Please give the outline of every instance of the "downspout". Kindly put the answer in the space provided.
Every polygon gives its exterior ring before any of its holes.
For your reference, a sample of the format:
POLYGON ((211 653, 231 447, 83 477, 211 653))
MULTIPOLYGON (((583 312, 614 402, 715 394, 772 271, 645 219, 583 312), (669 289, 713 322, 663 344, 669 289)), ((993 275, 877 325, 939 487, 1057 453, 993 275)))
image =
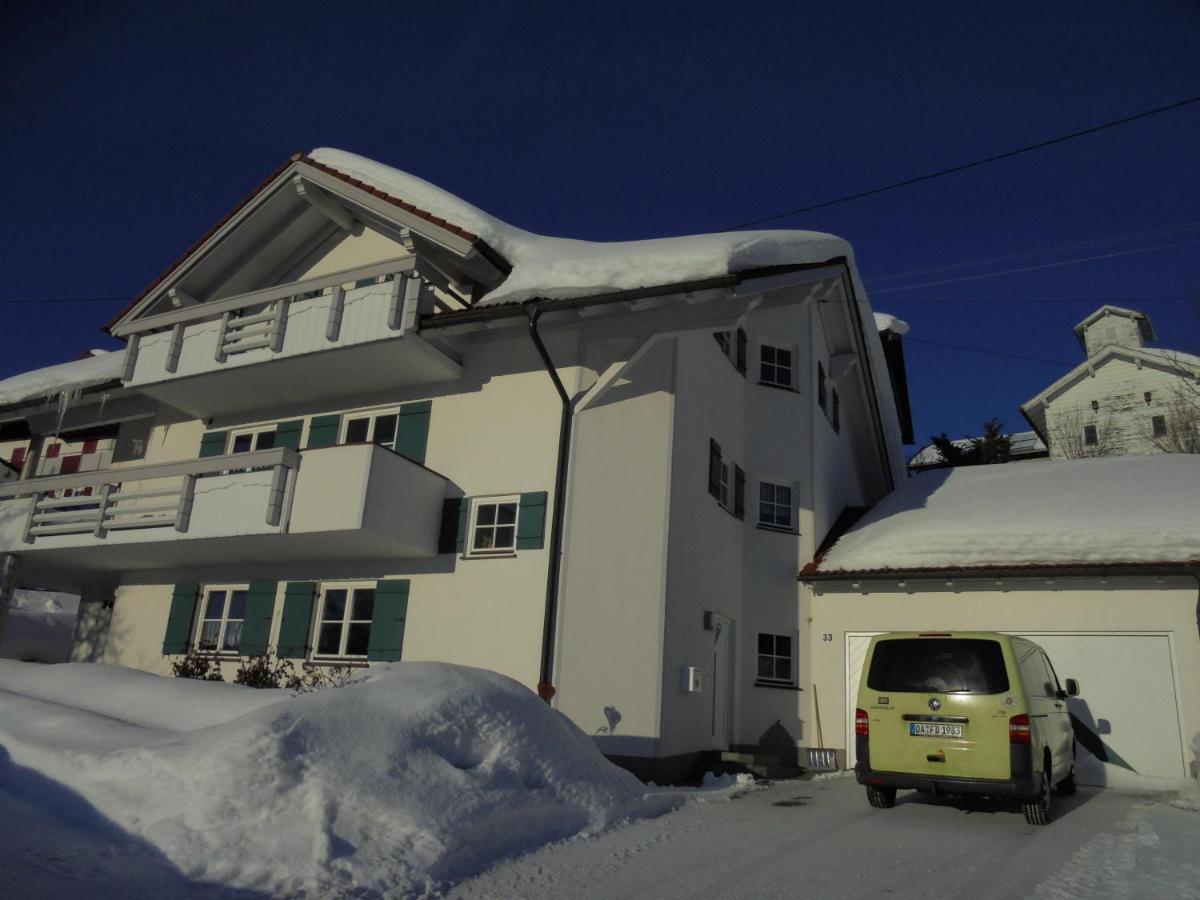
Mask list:
POLYGON ((540 306, 529 304, 524 307, 528 318, 529 334, 561 400, 561 412, 557 462, 554 487, 554 499, 550 530, 549 556, 538 690, 539 695, 548 705, 557 691, 552 682, 558 599, 562 557, 562 539, 565 504, 565 484, 568 464, 572 421, 571 401, 538 330, 538 324, 543 311, 540 306))

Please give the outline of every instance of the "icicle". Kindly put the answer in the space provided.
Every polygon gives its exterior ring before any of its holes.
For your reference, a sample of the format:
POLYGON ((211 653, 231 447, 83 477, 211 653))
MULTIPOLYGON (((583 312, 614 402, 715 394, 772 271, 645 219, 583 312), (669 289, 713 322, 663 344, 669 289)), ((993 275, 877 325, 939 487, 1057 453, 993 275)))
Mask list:
POLYGON ((101 396, 99 409, 97 414, 97 418, 101 418, 103 415, 106 403, 110 396, 109 392, 104 392, 101 396))
POLYGON ((82 392, 81 388, 76 387, 65 391, 61 391, 58 395, 58 412, 57 421, 54 433, 56 438, 59 436, 66 414, 79 398, 82 392))

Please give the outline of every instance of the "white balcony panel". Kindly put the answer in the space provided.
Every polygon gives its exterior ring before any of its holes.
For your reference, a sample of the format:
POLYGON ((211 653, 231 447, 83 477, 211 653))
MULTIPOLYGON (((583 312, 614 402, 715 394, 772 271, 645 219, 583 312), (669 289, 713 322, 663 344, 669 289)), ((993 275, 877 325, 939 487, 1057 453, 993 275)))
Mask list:
MULTIPOLYGON (((323 399, 461 378, 460 363, 414 334, 391 329, 388 323, 393 285, 389 281, 346 291, 340 327, 335 341, 326 336, 334 294, 330 293, 289 303, 280 352, 265 347, 227 354, 218 362, 218 343, 223 328, 219 319, 184 324, 179 356, 173 372, 167 371, 173 336, 170 330, 141 335, 130 385, 198 417, 241 413, 298 400, 300 387, 305 399, 323 399)), ((249 329, 257 335, 262 325, 249 329)))
MULTIPOLYGON (((25 540, 32 496, 0 500, 0 552, 18 553, 23 577, 54 588, 73 589, 85 582, 122 573, 158 573, 167 581, 193 580, 198 577, 220 577, 241 565, 286 564, 309 565, 317 561, 380 560, 435 557, 446 481, 441 476, 386 449, 368 444, 304 451, 285 481, 286 493, 278 525, 269 525, 275 468, 198 477, 187 531, 177 531, 172 522, 163 523, 147 508, 145 528, 113 528, 102 533, 40 534, 29 544, 25 540)), ((123 492, 159 491, 177 496, 179 476, 149 478, 162 466, 119 469, 123 492)), ((125 505, 163 506, 162 498, 144 496, 125 505)), ((202 469, 213 464, 212 459, 180 464, 202 469)), ((117 472, 95 473, 98 486, 117 472)), ((135 513, 122 513, 122 521, 137 521, 135 513)), ((233 460, 222 456, 220 464, 227 467, 233 460)), ((36 491, 37 479, 24 483, 36 491)))

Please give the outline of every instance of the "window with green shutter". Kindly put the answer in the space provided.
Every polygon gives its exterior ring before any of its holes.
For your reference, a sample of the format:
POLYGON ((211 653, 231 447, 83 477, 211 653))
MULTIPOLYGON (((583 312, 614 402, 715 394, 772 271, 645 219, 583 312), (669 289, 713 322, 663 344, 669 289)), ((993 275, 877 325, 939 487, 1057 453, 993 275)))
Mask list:
POLYGON ((403 404, 399 411, 399 419, 394 447, 395 452, 422 465, 425 461, 431 416, 432 401, 428 400, 403 404))
POLYGON ((277 654, 280 658, 291 659, 306 659, 311 648, 311 624, 316 586, 316 582, 290 582, 286 585, 277 654))
POLYGON ((439 538, 438 553, 445 553, 462 552, 464 546, 466 529, 468 500, 464 498, 451 498, 444 500, 439 538))
POLYGON ((186 653, 190 646, 192 631, 195 619, 196 605, 199 589, 199 583, 179 583, 174 586, 163 643, 163 655, 170 655, 186 653))
POLYGON ((280 423, 276 426, 274 447, 285 447, 298 450, 300 449, 303 426, 303 420, 295 420, 280 423))
POLYGON ((333 446, 338 443, 341 419, 340 415, 313 416, 310 423, 307 447, 313 449, 333 446))
POLYGON ((410 588, 410 581, 406 580, 380 580, 376 586, 373 616, 367 656, 370 661, 399 661, 402 657, 402 653, 410 588))
POLYGON ((276 581, 250 582, 248 590, 240 643, 240 653, 245 656, 265 655, 268 649, 278 584, 276 581))
POLYGON ((542 549, 544 545, 544 535, 548 492, 521 493, 518 520, 516 549, 542 549))
POLYGON ((224 455, 228 436, 228 431, 213 431, 206 432, 202 438, 199 454, 200 458, 203 458, 224 455))

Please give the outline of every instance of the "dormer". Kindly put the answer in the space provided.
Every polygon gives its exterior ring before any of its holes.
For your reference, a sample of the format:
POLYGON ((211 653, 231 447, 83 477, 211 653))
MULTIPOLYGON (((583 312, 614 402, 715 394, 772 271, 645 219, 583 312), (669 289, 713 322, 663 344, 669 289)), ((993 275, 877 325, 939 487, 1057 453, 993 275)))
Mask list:
POLYGON ((1146 344, 1157 340, 1148 317, 1141 312, 1105 304, 1074 327, 1074 331, 1088 357, 1094 356, 1105 348, 1112 345, 1136 349, 1143 348, 1146 344))

